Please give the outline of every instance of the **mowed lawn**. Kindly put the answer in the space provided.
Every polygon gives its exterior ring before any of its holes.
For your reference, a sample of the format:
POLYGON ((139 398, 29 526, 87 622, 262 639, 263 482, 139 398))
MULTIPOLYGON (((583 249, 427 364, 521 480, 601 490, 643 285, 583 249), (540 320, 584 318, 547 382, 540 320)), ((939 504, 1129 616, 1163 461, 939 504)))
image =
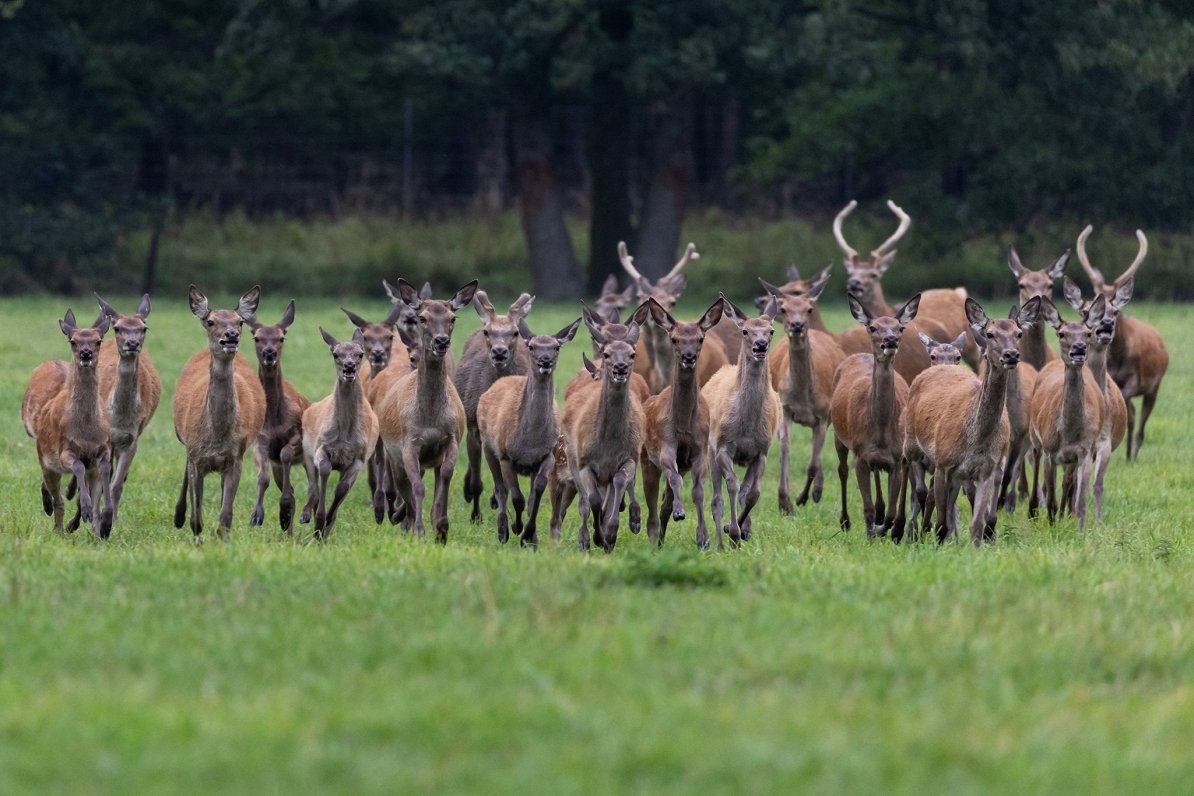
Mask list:
MULTIPOLYGON (((164 401, 141 444, 112 540, 101 544, 87 531, 59 537, 41 510, 35 450, 18 420, 21 395, 38 361, 69 356, 57 323, 69 302, 45 298, 0 301, 8 332, 0 338, 0 490, 0 793, 249 793, 277 792, 736 793, 1189 793, 1194 777, 1194 476, 1191 466, 1194 371, 1184 306, 1130 305, 1129 310, 1157 325, 1170 346, 1171 364, 1139 463, 1126 463, 1118 450, 1108 475, 1106 523, 1079 534, 1072 518, 1052 527, 1019 514, 1001 521, 998 545, 977 551, 967 544, 898 546, 837 529, 836 456, 827 444, 825 500, 785 518, 776 511, 777 450, 772 452, 752 542, 739 551, 700 553, 692 543, 693 519, 672 525, 663 551, 623 529, 613 555, 577 552, 575 507, 561 543, 532 552, 497 542, 492 510, 472 527, 461 494, 463 451, 452 487, 450 536, 446 548, 373 522, 362 478, 326 546, 282 538, 276 526, 276 490, 270 489, 266 527, 248 528, 255 482, 250 460, 238 495, 232 541, 196 544, 171 522, 185 455, 172 430, 170 397, 183 361, 206 341, 183 296, 156 296, 148 345, 166 383, 164 401)), ((286 375, 310 397, 330 391, 334 369, 316 325, 344 339, 351 329, 333 300, 302 300, 282 361, 286 375)), ((535 331, 553 332, 578 315, 575 307, 539 305, 528 318, 535 331)), ((583 332, 564 352, 558 387, 573 373, 589 340, 583 332)), ((795 433, 793 473, 803 474, 810 434, 800 427, 795 433)), ((389 305, 382 299, 344 303, 366 317, 381 318, 389 305)), ((289 297, 270 294, 258 315, 275 322, 289 297)), ((461 312, 455 348, 478 323, 471 309, 461 312)), ((207 485, 209 537, 216 519, 216 479, 207 485)), ((93 301, 70 301, 81 321, 95 318, 93 301)), ((849 322, 840 305, 824 312, 835 330, 849 322)), ((132 310, 136 297, 108 297, 119 310, 132 310)))

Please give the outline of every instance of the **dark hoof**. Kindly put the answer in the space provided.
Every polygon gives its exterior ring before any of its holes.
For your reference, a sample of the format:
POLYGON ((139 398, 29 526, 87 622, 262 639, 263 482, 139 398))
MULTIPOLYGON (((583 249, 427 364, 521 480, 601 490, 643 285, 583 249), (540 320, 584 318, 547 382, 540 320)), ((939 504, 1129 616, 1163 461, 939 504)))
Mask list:
POLYGON ((499 520, 498 527, 498 539, 501 544, 506 544, 509 539, 509 529, 506 522, 499 520))
POLYGON ((493 510, 497 510, 498 506, 498 502, 495 494, 491 494, 489 502, 490 508, 493 510))
MULTIPOLYGON (((779 510, 784 515, 791 515, 794 510, 791 500, 787 497, 781 497, 779 500, 779 510)), ((803 502, 798 498, 796 503, 800 504, 803 502)))
POLYGON ((97 529, 97 535, 102 540, 107 540, 110 536, 112 528, 113 520, 112 516, 110 512, 105 511, 101 516, 99 525, 97 529))
POLYGON ((808 493, 802 493, 797 497, 795 502, 796 506, 806 506, 808 499, 808 493))
POLYGON ((40 489, 42 501, 43 509, 46 515, 49 516, 53 514, 53 507, 52 498, 48 489, 43 482, 40 489))
POLYGON ((375 523, 379 525, 381 524, 385 518, 385 506, 374 506, 374 511, 375 523))
POLYGON ((68 522, 65 529, 67 533, 74 533, 80 526, 81 523, 80 516, 77 512, 68 522))
POLYGON ((814 503, 819 503, 822 497, 822 490, 818 488, 813 491, 812 496, 814 503))
POLYGON ((673 511, 672 518, 675 521, 683 521, 686 517, 686 512, 682 509, 673 511))
POLYGON ((264 520, 264 508, 260 507, 255 507, 250 516, 250 521, 249 523, 250 527, 254 527, 262 525, 264 520))
POLYGON ((696 544, 699 550, 704 551, 710 550, 710 543, 708 539, 702 540, 698 540, 696 544))
POLYGON ((482 515, 478 505, 474 503, 474 507, 470 515, 470 520, 472 524, 476 525, 482 523, 482 515))
POLYGON ((851 527, 851 522, 848 517, 844 517, 839 520, 840 526, 843 531, 848 531, 851 527))
POLYGON ((174 527, 177 529, 181 529, 185 523, 185 518, 186 514, 185 503, 176 509, 173 520, 174 527))
POLYGON ((535 550, 538 548, 537 536, 522 536, 520 539, 520 545, 524 548, 535 550))
POLYGON ((283 530, 287 530, 292 526, 294 515, 294 506, 282 505, 279 511, 279 518, 280 528, 283 530))

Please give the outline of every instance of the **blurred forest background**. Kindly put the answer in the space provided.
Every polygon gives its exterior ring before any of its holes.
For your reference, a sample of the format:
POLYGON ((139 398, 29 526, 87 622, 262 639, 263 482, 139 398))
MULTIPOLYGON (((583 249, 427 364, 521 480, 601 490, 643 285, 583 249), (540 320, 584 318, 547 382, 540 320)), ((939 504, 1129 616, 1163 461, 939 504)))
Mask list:
POLYGON ((1178 0, 652 0, 391 0, 141 0, 0 0, 0 292, 177 289, 196 279, 215 289, 242 289, 246 277, 295 293, 375 293, 381 277, 436 278, 447 286, 478 276, 514 291, 532 281, 540 297, 589 296, 616 266, 615 242, 627 239, 644 273, 666 270, 689 238, 707 255, 691 280, 749 294, 756 273, 780 279, 788 261, 812 269, 840 259, 828 230, 832 217, 849 198, 861 200, 846 237, 867 251, 895 227, 881 201, 894 198, 915 220, 890 279, 894 296, 924 286, 964 282, 981 294, 1011 292, 1002 248, 1014 240, 1033 268, 1056 256, 1088 221, 1096 225, 1091 255, 1115 273, 1135 254, 1134 227, 1145 228, 1153 244, 1141 293, 1175 299, 1194 294, 1187 267, 1194 257, 1194 7, 1178 0))

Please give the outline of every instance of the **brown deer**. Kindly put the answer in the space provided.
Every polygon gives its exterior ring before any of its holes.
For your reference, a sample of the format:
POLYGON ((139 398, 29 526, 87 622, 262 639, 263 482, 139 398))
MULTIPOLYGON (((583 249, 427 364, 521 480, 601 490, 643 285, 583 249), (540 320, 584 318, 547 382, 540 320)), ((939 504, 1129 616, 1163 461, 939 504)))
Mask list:
POLYGON ((622 310, 629 306, 637 294, 637 286, 632 284, 620 292, 617 277, 611 274, 607 278, 603 286, 602 291, 594 305, 594 312, 601 318, 612 323, 620 323, 622 310))
POLYGON ((477 524, 482 518, 480 505, 483 486, 481 471, 482 449, 480 433, 477 426, 477 405, 482 394, 499 379, 514 375, 527 375, 533 366, 527 349, 519 343, 519 324, 531 310, 535 297, 524 292, 512 303, 506 315, 497 314, 485 291, 477 290, 472 302, 482 322, 482 328, 472 333, 466 340, 453 382, 465 409, 467 463, 463 488, 465 500, 472 504, 471 521, 477 524))
MULTIPOLYGON (((399 379, 376 406, 381 436, 391 463, 390 470, 408 518, 412 518, 415 533, 421 538, 425 535, 423 508, 425 492, 423 474, 428 468, 435 471, 435 479, 431 517, 437 541, 446 543, 448 530, 448 491, 465 425, 464 407, 448 375, 447 362, 451 352, 451 339, 457 312, 471 302, 477 288, 476 279, 461 287, 450 300, 422 299, 409 282, 399 278, 397 288, 400 298, 416 310, 421 350, 418 370, 399 379)), ((395 521, 402 519, 397 510, 390 517, 395 521)))
POLYGON ((1063 508, 1070 510, 1077 516, 1080 531, 1084 528, 1086 511, 1086 494, 1095 444, 1102 432, 1105 397, 1089 368, 1085 368, 1092 331, 1102 320, 1106 301, 1100 293, 1091 305, 1085 321, 1063 322, 1052 302, 1042 299, 1042 313, 1057 333, 1060 343, 1061 359, 1045 366, 1038 376, 1029 410, 1030 434, 1036 465, 1029 506, 1030 514, 1035 514, 1039 504, 1039 481, 1043 472, 1049 522, 1054 521, 1058 508, 1055 479, 1057 464, 1063 465, 1063 482, 1072 485, 1072 497, 1063 508))
POLYGON ((768 366, 768 355, 777 310, 773 299, 758 318, 749 318, 722 294, 723 311, 740 330, 741 339, 738 364, 722 368, 702 389, 701 394, 708 404, 710 417, 709 452, 711 459, 712 513, 717 535, 719 549, 723 549, 723 532, 727 532, 734 547, 752 536, 752 523, 750 513, 758 499, 769 446, 782 421, 782 409, 778 394, 772 386, 768 366), (724 527, 721 485, 724 479, 728 497, 729 523, 724 527), (735 476, 734 465, 746 467, 740 484, 735 476))
POLYGON ((940 342, 923 333, 919 333, 919 338, 929 357, 931 367, 943 365, 960 365, 963 359, 962 350, 965 345, 965 333, 948 342, 940 342))
MULTIPOLYGON (((394 327, 400 333, 400 337, 406 345, 408 355, 412 354, 412 348, 417 349, 421 337, 417 312, 408 304, 401 299, 401 291, 383 279, 383 286, 394 307, 398 312, 398 318, 394 327)), ((449 379, 454 378, 456 366, 456 362, 453 353, 449 351, 444 361, 449 379)), ((426 300, 432 298, 432 289, 430 283, 425 282, 417 294, 419 299, 426 300)), ((410 370, 414 370, 415 366, 412 360, 410 370)), ((397 355, 401 358, 401 352, 397 355)), ((391 387, 392 383, 385 388, 391 387)))
POLYGON ((279 503, 279 524, 284 533, 291 534, 296 501, 291 476, 291 468, 301 461, 303 440, 302 415, 311 402, 283 377, 281 360, 287 331, 295 319, 295 304, 291 299, 278 324, 263 324, 254 319, 248 323, 253 335, 258 366, 258 376, 264 391, 266 403, 265 419, 254 448, 254 459, 258 473, 256 502, 250 517, 250 526, 261 526, 265 520, 264 497, 272 475, 281 493, 279 503))
MULTIPOLYGON (((1121 392, 1107 374, 1108 351, 1115 337, 1118 318, 1122 309, 1130 299, 1133 291, 1133 278, 1129 278, 1121 283, 1114 296, 1105 302, 1103 315, 1095 321, 1087 364, 1105 399, 1103 422, 1095 449, 1093 492, 1097 522, 1103 522, 1103 498, 1105 477, 1112 453, 1124 439, 1127 430, 1128 408, 1121 392)), ((1082 314, 1084 322, 1089 319, 1092 302, 1085 301, 1077 284, 1066 276, 1063 286, 1063 294, 1070 305, 1082 314)))
POLYGON ((100 395, 107 415, 113 467, 112 474, 112 505, 113 523, 118 513, 125 483, 138 448, 139 438, 155 413, 162 394, 161 379, 144 344, 148 328, 146 320, 151 308, 148 293, 142 296, 135 315, 122 315, 96 293, 95 298, 111 325, 113 339, 111 343, 101 344, 98 367, 100 395))
POLYGON ((185 364, 174 391, 173 411, 176 436, 186 449, 186 461, 181 492, 175 508, 174 525, 180 529, 185 521, 189 493, 192 531, 196 541, 201 540, 203 480, 210 472, 219 472, 221 479, 221 504, 217 536, 226 540, 230 533, 234 501, 240 480, 244 453, 257 439, 265 419, 266 401, 264 389, 246 360, 238 354, 242 324, 254 323, 261 290, 256 285, 241 297, 236 310, 212 310, 205 295, 192 284, 189 289, 189 308, 204 326, 208 339, 208 348, 193 355, 185 364))
POLYGON ((644 495, 648 510, 647 532, 650 539, 661 546, 665 537, 669 518, 679 521, 686 517, 681 496, 684 473, 691 473, 693 505, 697 515, 696 542, 701 549, 708 549, 709 540, 704 511, 704 478, 708 466, 707 449, 709 430, 709 411, 706 399, 700 393, 697 372, 698 362, 708 333, 720 320, 724 305, 720 299, 708 308, 698 321, 693 323, 680 323, 653 298, 648 298, 652 320, 667 332, 671 347, 672 371, 668 386, 644 402, 645 440, 640 458, 643 473, 644 495), (659 487, 661 475, 666 479, 663 503, 659 503, 659 487))
MULTIPOLYGON (((833 223, 834 237, 845 255, 844 263, 848 275, 847 292, 857 297, 873 316, 892 316, 893 308, 885 301, 880 280, 892 263, 897 252, 892 247, 905 235, 911 224, 911 218, 890 199, 886 204, 900 222, 897 230, 864 260, 847 242, 842 232, 842 224, 858 204, 853 200, 837 214, 833 223)), ((967 295, 964 288, 923 290, 914 332, 924 332, 937 339, 953 339, 967 332, 968 328, 964 306, 967 295)), ((919 346, 905 346, 899 350, 894 368, 910 382, 918 373, 929 366, 928 360, 919 346)), ((839 335, 839 343, 846 354, 871 352, 869 337, 858 327, 852 327, 839 335)), ((977 368, 980 357, 976 344, 968 341, 963 354, 968 364, 977 368)))
POLYGON ((590 539, 588 525, 590 512, 595 515, 593 540, 607 552, 611 552, 616 544, 620 508, 627 493, 632 495, 637 462, 642 446, 645 421, 641 403, 629 386, 635 359, 635 346, 639 339, 639 325, 632 320, 623 339, 608 338, 599 329, 589 328, 595 344, 600 346, 604 372, 602 378, 579 388, 566 398, 562 420, 569 466, 578 491, 580 516, 579 545, 582 550, 589 549, 590 539))
POLYGON ((902 335, 917 314, 920 297, 918 293, 890 316, 875 316, 854 296, 847 297, 852 315, 866 329, 871 341, 872 353, 848 355, 838 367, 833 379, 830 407, 841 488, 841 528, 850 529, 847 503, 848 459, 854 453, 856 478, 862 499, 868 538, 891 532, 895 539, 903 538, 903 518, 896 515, 898 489, 902 481, 903 434, 901 421, 908 390, 907 382, 893 368, 902 335), (887 513, 881 488, 880 472, 889 472, 887 513), (871 478, 875 483, 876 499, 872 501, 871 478))
MULTIPOLYGON (((1008 266, 1017 279, 1020 306, 1024 306, 1030 300, 1035 297, 1052 299, 1054 282, 1062 277, 1070 256, 1068 249, 1050 265, 1045 269, 1035 270, 1024 267, 1014 246, 1008 246, 1008 266)), ((1038 323, 1025 333, 1020 346, 1022 361, 1039 371, 1045 364, 1058 358, 1057 352, 1049 345, 1046 339, 1044 323, 1038 323)))
MULTIPOLYGON (((1021 309, 1016 319, 989 319, 978 302, 967 298, 966 309, 976 341, 984 352, 985 366, 981 380, 965 367, 931 367, 916 378, 909 389, 903 420, 903 453, 909 466, 914 461, 932 469, 938 540, 943 541, 957 536, 955 504, 962 485, 973 484, 971 538, 975 547, 995 539, 995 507, 1011 431, 1004 405, 1010 374, 1020 363, 1019 345, 1024 334, 1037 321, 1041 298, 1033 298, 1021 309)), ((922 484, 917 484, 919 503, 925 503, 922 484)))
MULTIPOLYGON (((814 289, 820 294, 831 275, 832 265, 827 266, 810 279, 801 279, 799 271, 795 264, 789 264, 787 271, 788 281, 778 287, 778 291, 785 295, 798 296, 805 295, 814 289)), ((819 309, 814 302, 806 325, 810 329, 829 333, 820 315, 819 309)), ((765 290, 762 294, 756 297, 754 301, 756 308, 761 312, 768 302, 773 294, 770 290, 765 290)))
MULTIPOLYGON (((618 249, 619 260, 637 288, 639 299, 644 302, 653 297, 668 313, 674 313, 679 298, 687 284, 687 278, 683 273, 684 268, 692 261, 700 257, 693 243, 688 244, 682 257, 668 274, 653 283, 638 272, 624 242, 619 242, 618 249)), ((644 376, 653 393, 658 393, 668 385, 672 370, 671 347, 667 334, 658 326, 644 327, 636 370, 644 376)), ((698 364, 698 379, 703 386, 722 365, 735 361, 722 343, 723 336, 737 346, 737 329, 728 334, 723 330, 716 332, 714 339, 707 341, 698 364)))
MULTIPOLYGON (((341 308, 348 318, 362 333, 369 369, 360 375, 361 389, 372 407, 380 394, 379 388, 391 386, 381 382, 377 377, 392 364, 394 368, 391 372, 397 376, 404 375, 414 369, 405 345, 395 349, 393 345, 396 324, 400 321, 407 305, 400 303, 393 306, 389 315, 381 322, 371 322, 345 308, 341 308)), ((379 525, 386 514, 384 479, 388 476, 384 448, 379 439, 369 460, 367 470, 369 489, 372 496, 375 520, 379 525)))
POLYGON ((781 288, 760 280, 774 301, 785 336, 770 354, 771 384, 778 390, 785 414, 779 426, 780 450, 780 469, 778 499, 780 512, 791 515, 793 506, 790 496, 790 440, 789 423, 794 422, 812 429, 812 448, 804 486, 796 499, 796 505, 805 505, 811 494, 814 504, 821 500, 823 485, 822 452, 829 421, 833 374, 845 355, 831 334, 811 328, 817 302, 828 280, 828 268, 801 294, 788 294, 781 288))
POLYGON ((525 343, 532 366, 529 374, 510 376, 496 380, 480 397, 477 407, 477 427, 494 483, 498 507, 498 538, 503 545, 509 538, 507 502, 512 496, 515 513, 514 530, 522 545, 534 547, 538 545, 537 520, 540 503, 555 461, 553 454, 559 434, 558 410, 555 403, 554 375, 561 347, 573 339, 581 322, 580 318, 553 335, 534 335, 521 317, 518 323, 520 336, 525 343), (518 485, 518 475, 531 476, 529 508, 518 485), (528 509, 526 526, 522 520, 524 507, 528 509))
POLYGON ((337 518, 339 507, 351 489, 368 456, 375 450, 379 435, 377 417, 363 393, 360 379, 361 365, 366 355, 364 333, 358 327, 349 342, 339 342, 320 326, 320 333, 331 352, 337 379, 332 394, 310 405, 302 414, 302 442, 303 458, 309 484, 307 504, 304 508, 302 521, 307 522, 314 508, 314 532, 317 539, 326 540, 337 518), (329 509, 326 502, 329 478, 333 469, 341 474, 329 509))
MULTIPOLYGON (((1136 459, 1143 441, 1145 426, 1155 404, 1162 380, 1168 368, 1169 356, 1161 336, 1154 327, 1134 317, 1124 315, 1119 318, 1117 331, 1108 350, 1108 373, 1119 387, 1128 407, 1126 455, 1128 459, 1136 459), (1142 396, 1139 427, 1136 427, 1136 414, 1132 398, 1142 396)), ((1097 294, 1101 293, 1107 302, 1111 302, 1117 293, 1134 275, 1146 257, 1148 249, 1147 238, 1141 230, 1136 231, 1139 247, 1138 253, 1132 264, 1110 284, 1098 269, 1092 266, 1086 252, 1085 243, 1093 228, 1088 225, 1079 236, 1077 246, 1079 260, 1097 294)))
POLYGON ((90 523, 97 538, 108 539, 112 526, 111 459, 107 418, 102 401, 97 370, 102 340, 109 327, 109 318, 102 313, 92 327, 78 327, 72 311, 68 309, 58 326, 71 344, 72 358, 64 373, 55 360, 36 368, 22 403, 22 418, 27 432, 34 438, 42 474, 41 494, 45 513, 53 516, 56 531, 63 532, 64 503, 61 492, 61 477, 71 473, 77 483, 79 512, 82 521, 90 523))

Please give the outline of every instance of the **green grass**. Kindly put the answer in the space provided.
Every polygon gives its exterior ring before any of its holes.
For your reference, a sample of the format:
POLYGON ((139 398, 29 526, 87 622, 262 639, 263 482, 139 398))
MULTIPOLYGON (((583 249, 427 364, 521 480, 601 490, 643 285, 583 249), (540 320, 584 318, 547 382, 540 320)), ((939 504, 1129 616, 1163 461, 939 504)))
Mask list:
MULTIPOLYGON (((1185 463, 1194 384, 1182 306, 1150 305, 1130 308, 1157 325, 1171 346, 1172 363, 1140 462, 1126 464, 1119 450, 1108 476, 1107 523, 1079 535, 1071 519, 1052 527, 1018 515, 1001 523, 999 544, 979 551, 963 545, 901 547, 836 530, 837 480, 828 477, 824 502, 784 519, 775 508, 776 455, 772 456, 751 544, 736 552, 698 553, 691 520, 674 525, 662 552, 624 531, 613 555, 577 552, 574 509, 562 543, 531 552, 497 543, 492 519, 472 527, 454 478, 446 548, 373 523, 364 489, 351 494, 329 544, 321 546, 283 540, 274 526, 247 528, 253 478, 243 478, 230 543, 194 544, 170 523, 184 456, 172 430, 168 398, 184 358, 202 345, 203 333, 178 294, 157 296, 148 343, 166 384, 166 398, 142 443, 112 540, 102 545, 86 532, 57 537, 39 506, 37 457, 18 420, 21 395, 34 364, 68 351, 55 324, 66 304, 49 298, 1 301, 9 332, 0 342, 0 446, 0 792, 465 792, 1182 793, 1194 775, 1194 644, 1192 471, 1185 463)), ((348 325, 330 300, 303 300, 284 355, 285 373, 308 395, 323 396, 332 384, 332 364, 315 326, 346 336, 348 325)), ((539 305, 530 318, 533 328, 555 330, 575 316, 574 308, 539 305)), ((279 317, 287 296, 274 290, 259 313, 264 321, 279 317)), ((571 373, 588 341, 583 336, 566 349, 561 371, 571 373)), ((377 299, 349 304, 367 317, 381 316, 388 304, 377 299)), ((797 430, 794 471, 803 470, 809 433, 797 430)), ((844 312, 826 312, 833 329, 845 326, 844 312)), ((214 479, 209 481, 207 517, 214 521, 214 479)), ((456 342, 477 322, 465 312, 456 342)), ((135 302, 108 297, 122 310, 135 302)))

